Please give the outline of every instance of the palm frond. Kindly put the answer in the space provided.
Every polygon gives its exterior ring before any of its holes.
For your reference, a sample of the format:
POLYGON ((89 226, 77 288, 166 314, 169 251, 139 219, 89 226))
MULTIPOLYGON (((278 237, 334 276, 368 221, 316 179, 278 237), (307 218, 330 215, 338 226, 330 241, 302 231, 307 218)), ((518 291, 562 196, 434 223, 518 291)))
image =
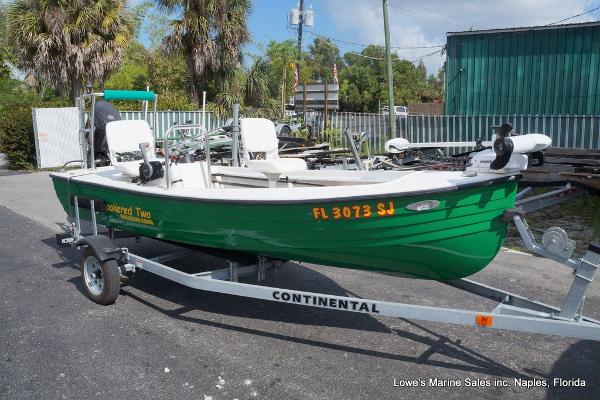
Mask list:
POLYGON ((21 64, 32 72, 34 76, 58 89, 70 89, 73 81, 78 81, 84 78, 96 81, 103 81, 108 74, 120 66, 125 48, 132 36, 133 24, 133 17, 127 9, 125 0, 16 0, 8 6, 7 19, 8 33, 18 49, 21 64))

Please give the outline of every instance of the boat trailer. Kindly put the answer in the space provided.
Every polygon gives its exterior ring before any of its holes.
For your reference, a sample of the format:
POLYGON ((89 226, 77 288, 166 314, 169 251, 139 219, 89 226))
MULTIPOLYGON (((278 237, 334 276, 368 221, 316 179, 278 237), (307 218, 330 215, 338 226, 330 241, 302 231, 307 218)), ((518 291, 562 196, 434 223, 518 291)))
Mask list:
POLYGON ((60 246, 85 247, 81 268, 85 291, 92 300, 105 305, 113 303, 119 294, 121 281, 143 270, 191 288, 257 299, 344 311, 454 324, 596 340, 600 340, 600 321, 583 316, 585 294, 600 264, 600 243, 592 243, 583 257, 578 259, 572 257, 574 244, 561 228, 548 228, 539 244, 524 219, 526 213, 566 201, 582 193, 581 189, 573 188, 568 184, 564 187, 541 195, 525 197, 530 190, 526 189, 518 193, 516 207, 504 213, 503 218, 514 223, 527 250, 555 261, 573 270, 573 282, 560 308, 532 300, 525 297, 464 278, 441 283, 499 302, 492 312, 484 312, 372 300, 355 297, 347 297, 242 283, 237 280, 242 277, 256 275, 258 282, 265 280, 267 269, 280 267, 285 261, 258 256, 256 264, 243 265, 238 261, 228 260, 228 268, 196 273, 186 273, 168 266, 163 263, 191 254, 187 252, 167 254, 153 258, 146 258, 129 252, 127 248, 116 246, 111 237, 98 233, 95 215, 94 200, 74 197, 75 219, 71 225, 71 233, 56 235, 60 246), (90 235, 82 235, 79 202, 89 203, 92 219, 92 231, 90 235))

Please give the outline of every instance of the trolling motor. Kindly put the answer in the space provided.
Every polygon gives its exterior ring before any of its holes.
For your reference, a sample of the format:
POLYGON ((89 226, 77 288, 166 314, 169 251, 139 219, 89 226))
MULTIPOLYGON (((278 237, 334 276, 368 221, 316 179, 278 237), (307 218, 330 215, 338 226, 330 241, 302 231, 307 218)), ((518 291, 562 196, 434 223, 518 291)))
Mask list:
POLYGON ((490 169, 495 170, 501 169, 507 165, 514 150, 514 143, 509 137, 512 130, 512 125, 505 123, 500 126, 492 126, 491 128, 496 131, 497 138, 494 142, 493 147, 496 157, 490 165, 490 169))
POLYGON ((491 127, 496 130, 497 137, 492 147, 497 157, 490 164, 490 170, 498 170, 506 167, 510 161, 513 153, 528 154, 541 154, 540 151, 551 145, 551 139, 547 136, 539 134, 529 134, 523 135, 511 134, 512 128, 510 124, 506 123, 498 127, 491 127))
POLYGON ((476 154, 471 160, 468 170, 475 171, 502 172, 526 170, 529 162, 528 154, 537 153, 551 145, 551 140, 547 135, 531 133, 531 134, 519 135, 512 133, 512 126, 506 122, 504 125, 492 127, 496 132, 497 137, 493 143, 490 149, 486 149, 476 154))

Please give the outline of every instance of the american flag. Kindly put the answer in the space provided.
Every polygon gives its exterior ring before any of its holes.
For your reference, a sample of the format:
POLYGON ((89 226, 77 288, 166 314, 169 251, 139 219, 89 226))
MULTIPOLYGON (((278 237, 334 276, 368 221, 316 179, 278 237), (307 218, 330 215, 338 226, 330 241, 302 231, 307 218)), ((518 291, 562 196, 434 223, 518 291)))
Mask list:
POLYGON ((333 76, 333 82, 337 84, 338 82, 339 84, 337 69, 337 64, 335 63, 334 62, 332 70, 333 76))
POLYGON ((294 75, 293 90, 294 94, 296 92, 296 88, 299 82, 298 71, 297 67, 295 64, 291 63, 290 66, 293 70, 294 75))

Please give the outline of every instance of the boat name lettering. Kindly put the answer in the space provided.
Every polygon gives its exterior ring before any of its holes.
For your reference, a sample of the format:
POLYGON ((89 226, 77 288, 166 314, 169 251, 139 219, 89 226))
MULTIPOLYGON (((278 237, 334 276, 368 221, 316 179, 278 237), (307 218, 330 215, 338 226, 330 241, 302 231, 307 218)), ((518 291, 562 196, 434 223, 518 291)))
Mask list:
POLYGON ((154 225, 151 212, 140 208, 141 207, 134 207, 132 206, 126 207, 111 203, 106 205, 106 211, 113 212, 119 214, 120 218, 129 221, 143 224, 148 225, 154 225))
POLYGON ((370 313, 381 313, 377 308, 377 303, 357 300, 344 299, 325 296, 319 296, 308 294, 296 293, 292 293, 285 291, 275 290, 273 293, 273 298, 278 301, 323 307, 350 311, 370 313))
POLYGON ((386 216, 392 216, 396 213, 393 200, 388 202, 379 202, 374 207, 368 204, 363 204, 347 206, 321 207, 312 207, 312 213, 314 220, 327 220, 331 219, 335 220, 342 219, 349 219, 370 218, 373 216, 385 217, 386 216))

